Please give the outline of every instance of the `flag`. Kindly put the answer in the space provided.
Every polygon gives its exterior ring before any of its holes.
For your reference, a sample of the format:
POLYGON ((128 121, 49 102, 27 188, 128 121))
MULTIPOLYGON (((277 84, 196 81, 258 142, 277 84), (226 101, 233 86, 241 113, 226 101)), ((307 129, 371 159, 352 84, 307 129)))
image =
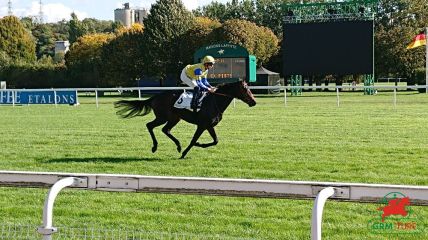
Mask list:
POLYGON ((406 49, 410 49, 418 47, 424 45, 426 45, 426 37, 425 33, 422 33, 418 34, 418 35, 414 37, 413 41, 408 45, 406 49))

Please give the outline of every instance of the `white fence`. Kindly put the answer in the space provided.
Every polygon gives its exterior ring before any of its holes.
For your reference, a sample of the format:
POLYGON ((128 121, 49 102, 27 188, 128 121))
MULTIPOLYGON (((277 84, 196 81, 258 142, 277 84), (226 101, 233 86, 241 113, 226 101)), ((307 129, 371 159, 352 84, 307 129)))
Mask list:
POLYGON ((311 239, 321 239, 321 226, 323 209, 326 199, 331 198, 340 201, 369 202, 378 202, 387 194, 393 192, 399 192, 409 197, 413 205, 428 205, 428 186, 422 186, 371 184, 300 181, 263 180, 184 177, 167 177, 132 175, 103 174, 67 173, 0 171, 0 186, 21 187, 51 187, 45 202, 45 207, 43 213, 43 226, 38 229, 39 233, 43 235, 44 239, 49 239, 57 231, 52 222, 53 204, 58 193, 65 187, 70 187, 80 189, 106 191, 150 192, 155 193, 195 194, 210 195, 237 196, 276 198, 292 198, 305 199, 316 198, 312 213, 311 234, 311 239))
MULTIPOLYGON (((417 86, 411 85, 413 86, 251 86, 250 89, 269 90, 276 90, 280 92, 283 91, 284 93, 284 105, 287 105, 287 91, 290 91, 292 89, 335 89, 336 93, 337 106, 340 107, 340 91, 343 89, 355 90, 374 89, 382 89, 389 90, 393 91, 393 103, 395 107, 397 103, 397 91, 400 90, 415 89, 413 90, 421 89, 425 89, 425 93, 428 93, 428 85, 421 85, 417 86)), ((46 89, 0 89, 0 91, 12 91, 12 95, 15 96, 17 91, 21 92, 32 91, 30 92, 54 91, 55 96, 57 91, 75 91, 78 93, 87 92, 95 92, 95 102, 97 109, 99 106, 99 92, 113 92, 138 91, 138 98, 141 99, 143 91, 155 91, 178 90, 190 90, 190 87, 129 87, 127 88, 68 88, 46 89)), ((13 98, 12 106, 16 105, 15 104, 15 98, 13 98)))

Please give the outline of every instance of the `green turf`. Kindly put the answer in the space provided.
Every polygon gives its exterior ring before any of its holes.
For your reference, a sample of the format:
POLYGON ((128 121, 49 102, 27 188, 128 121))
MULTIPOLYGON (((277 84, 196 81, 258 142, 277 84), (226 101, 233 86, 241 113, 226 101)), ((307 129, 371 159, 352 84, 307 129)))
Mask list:
MULTIPOLYGON (((8 170, 139 174, 146 175, 216 177, 298 180, 428 185, 428 137, 428 95, 411 92, 399 92, 395 106, 392 92, 382 92, 374 96, 363 96, 361 92, 340 93, 340 107, 336 107, 336 92, 318 93, 305 91, 301 97, 287 97, 287 107, 282 96, 258 96, 258 105, 252 108, 239 101, 227 110, 222 121, 216 128, 220 143, 209 149, 192 148, 185 160, 179 160, 180 155, 173 144, 158 128, 155 132, 159 141, 158 153, 151 154, 151 140, 144 124, 153 119, 153 115, 127 120, 119 119, 114 113, 112 102, 118 98, 106 97, 100 99, 100 107, 96 110, 94 98, 80 96, 81 105, 77 107, 63 106, 0 106, 2 139, 0 161, 1 169, 8 170)), ((309 239, 312 201, 148 194, 109 193, 69 190, 60 194, 55 213, 55 223, 63 226, 84 224, 111 227, 131 227, 149 231, 182 233, 265 239, 309 239)), ((384 236, 368 233, 367 222, 375 216, 377 205, 328 201, 324 217, 324 235, 326 239, 403 239, 401 235, 384 236)), ((1 222, 40 224, 42 206, 46 190, 32 189, 0 188, 1 222)), ((182 143, 183 147, 187 146, 195 129, 193 125, 181 121, 172 132, 182 143)), ((428 210, 423 207, 412 207, 428 227, 428 210)), ((404 237, 405 239, 428 239, 428 231, 421 235, 404 237)), ((202 137, 201 142, 212 141, 206 132, 202 137)))

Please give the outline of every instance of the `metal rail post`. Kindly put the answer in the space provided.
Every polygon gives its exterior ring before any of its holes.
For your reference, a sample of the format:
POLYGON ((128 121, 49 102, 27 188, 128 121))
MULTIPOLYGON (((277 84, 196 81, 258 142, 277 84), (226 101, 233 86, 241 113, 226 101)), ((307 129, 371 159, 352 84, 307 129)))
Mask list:
POLYGON ((54 101, 55 107, 59 106, 57 104, 57 93, 55 89, 54 92, 54 101))
POLYGON ((332 196, 335 192, 334 188, 332 187, 327 187, 320 191, 317 196, 315 200, 314 206, 312 211, 311 230, 311 240, 321 240, 322 215, 324 206, 327 199, 332 196))
POLYGON ((287 103, 287 98, 286 93, 287 95, 286 87, 285 85, 284 90, 284 104, 286 107, 287 103))
POLYGON ((336 86, 336 90, 337 100, 337 107, 340 107, 339 92, 339 87, 336 86))
POLYGON ((95 90, 96 104, 97 110, 99 107, 98 96, 98 92, 99 91, 95 90))
POLYGON ((393 100, 394 108, 396 108, 397 98, 397 90, 398 89, 394 88, 394 96, 393 100))
POLYGON ((66 187, 70 186, 78 182, 81 179, 74 177, 67 177, 62 179, 61 179, 54 184, 49 191, 47 196, 45 200, 43 212, 43 226, 42 226, 38 228, 38 232, 43 235, 43 240, 51 240, 52 238, 52 234, 58 231, 57 230, 56 228, 52 226, 53 220, 53 208, 55 199, 61 190, 66 187))

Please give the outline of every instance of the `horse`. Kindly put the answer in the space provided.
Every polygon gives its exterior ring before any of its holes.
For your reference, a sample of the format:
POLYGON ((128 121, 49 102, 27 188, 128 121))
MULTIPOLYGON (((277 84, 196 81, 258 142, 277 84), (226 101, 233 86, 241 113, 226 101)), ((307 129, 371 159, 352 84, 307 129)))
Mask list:
POLYGON ((158 143, 153 131, 154 128, 164 124, 162 132, 172 140, 175 144, 179 153, 181 152, 181 145, 178 139, 171 134, 171 129, 182 119, 190 123, 198 126, 189 145, 183 152, 180 159, 184 158, 193 146, 204 148, 210 147, 218 144, 218 139, 214 128, 222 119, 223 112, 227 109, 231 102, 235 98, 240 99, 251 107, 256 105, 255 99, 246 82, 241 80, 236 82, 223 84, 219 85, 215 92, 208 93, 202 102, 201 108, 197 113, 186 109, 180 109, 173 107, 174 104, 180 96, 183 91, 171 91, 163 92, 153 96, 146 100, 121 100, 114 103, 117 110, 117 114, 123 118, 131 118, 139 116, 144 116, 148 114, 153 110, 155 116, 154 120, 146 124, 148 130, 153 141, 152 152, 155 153, 158 147, 158 143), (206 129, 212 138, 214 142, 204 144, 197 142, 199 138, 206 129))

